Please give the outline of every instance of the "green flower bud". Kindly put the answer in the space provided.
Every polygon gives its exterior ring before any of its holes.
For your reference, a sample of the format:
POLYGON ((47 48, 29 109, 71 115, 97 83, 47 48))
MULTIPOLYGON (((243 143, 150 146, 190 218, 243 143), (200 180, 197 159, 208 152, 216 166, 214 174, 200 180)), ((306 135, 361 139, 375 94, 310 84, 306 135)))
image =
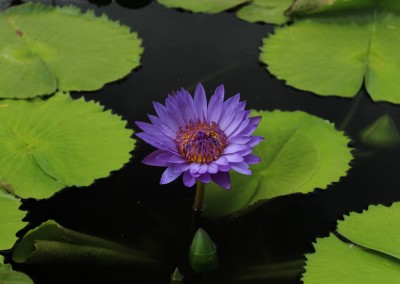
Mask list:
POLYGON ((192 269, 198 273, 204 273, 212 271, 218 268, 219 264, 216 248, 215 244, 212 241, 206 231, 201 228, 199 228, 196 233, 191 244, 189 254, 189 259, 192 269))
POLYGON ((170 284, 177 284, 184 283, 184 277, 180 272, 178 268, 178 266, 174 271, 172 275, 171 276, 170 284))

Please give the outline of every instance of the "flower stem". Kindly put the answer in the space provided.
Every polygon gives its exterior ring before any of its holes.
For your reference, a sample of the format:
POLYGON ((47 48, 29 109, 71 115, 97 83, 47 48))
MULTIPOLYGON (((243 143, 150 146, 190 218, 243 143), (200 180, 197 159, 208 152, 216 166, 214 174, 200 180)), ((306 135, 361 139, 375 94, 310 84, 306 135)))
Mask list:
POLYGON ((193 206, 194 211, 199 211, 202 209, 204 193, 205 188, 205 184, 199 181, 197 182, 197 186, 195 198, 193 206))

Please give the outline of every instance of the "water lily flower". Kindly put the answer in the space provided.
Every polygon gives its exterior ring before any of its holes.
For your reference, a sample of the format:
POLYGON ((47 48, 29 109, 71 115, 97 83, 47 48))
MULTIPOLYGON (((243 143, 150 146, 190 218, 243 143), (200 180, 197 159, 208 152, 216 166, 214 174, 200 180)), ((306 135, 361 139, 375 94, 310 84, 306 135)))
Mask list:
POLYGON ((202 85, 198 84, 193 98, 184 88, 168 96, 164 106, 157 102, 152 102, 158 116, 148 115, 151 123, 135 122, 142 131, 136 135, 157 149, 145 158, 142 162, 148 165, 167 167, 162 175, 160 184, 168 184, 182 175, 185 186, 192 187, 197 181, 205 184, 213 181, 225 189, 230 189, 230 178, 229 171, 233 170, 246 175, 251 175, 249 165, 260 162, 260 158, 252 154, 253 147, 264 139, 259 136, 252 136, 262 117, 250 117, 250 110, 245 110, 245 101, 240 101, 240 93, 224 101, 224 86, 220 85, 215 91, 208 104, 205 91, 202 85))

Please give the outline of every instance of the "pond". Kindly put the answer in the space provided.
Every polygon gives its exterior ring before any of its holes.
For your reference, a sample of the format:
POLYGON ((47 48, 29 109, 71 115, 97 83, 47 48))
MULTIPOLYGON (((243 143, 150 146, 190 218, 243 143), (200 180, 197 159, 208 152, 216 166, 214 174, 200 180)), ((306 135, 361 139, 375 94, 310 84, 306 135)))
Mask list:
MULTIPOLYGON (((399 145, 383 148, 375 148, 365 144, 360 137, 360 132, 386 114, 396 123, 400 120, 398 105, 387 102, 374 102, 363 87, 355 97, 322 96, 290 86, 270 72, 259 59, 262 40, 275 32, 276 24, 250 23, 236 17, 236 8, 215 14, 193 13, 178 9, 170 9, 155 1, 55 1, 34 1, 50 5, 75 5, 84 11, 92 8, 97 16, 103 13, 138 33, 144 48, 139 67, 120 80, 108 83, 98 91, 72 91, 71 97, 96 101, 127 121, 126 127, 137 133, 141 131, 135 121, 148 121, 147 114, 155 114, 153 102, 164 103, 167 95, 183 87, 193 95, 198 83, 202 84, 209 99, 217 87, 224 84, 226 99, 240 92, 241 100, 246 100, 246 109, 273 111, 301 111, 331 122, 349 138, 353 156, 349 169, 340 179, 328 185, 326 189, 316 189, 309 193, 294 193, 271 198, 246 214, 212 219, 199 217, 192 210, 196 187, 187 188, 179 178, 168 184, 160 185, 160 178, 165 168, 146 165, 141 161, 155 149, 138 138, 130 160, 121 169, 113 171, 109 177, 98 179, 90 186, 67 187, 47 199, 26 198, 21 207, 28 212, 26 219, 28 227, 19 232, 18 236, 48 220, 54 220, 63 227, 112 241, 129 247, 142 248, 162 260, 160 265, 155 267, 121 263, 105 265, 87 261, 70 261, 55 263, 16 263, 11 258, 11 251, 4 251, 7 260, 13 265, 13 269, 27 273, 35 283, 169 283, 171 276, 177 266, 188 283, 300 283, 305 263, 305 254, 314 252, 313 243, 318 238, 327 236, 335 229, 337 220, 351 212, 360 212, 372 204, 389 204, 400 200, 398 181, 400 150, 399 145), (197 226, 204 228, 217 246, 219 265, 218 269, 202 277, 191 269, 188 259, 188 252, 197 226)), ((14 1, 12 5, 18 5, 23 2, 14 1)))

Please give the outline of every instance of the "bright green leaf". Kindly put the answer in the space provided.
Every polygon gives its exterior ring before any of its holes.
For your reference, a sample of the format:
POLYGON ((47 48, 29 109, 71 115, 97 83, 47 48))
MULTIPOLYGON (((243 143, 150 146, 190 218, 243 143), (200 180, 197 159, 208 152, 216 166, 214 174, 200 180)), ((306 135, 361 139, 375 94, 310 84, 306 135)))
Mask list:
POLYGON ((2 75, 0 79, 0 98, 24 98, 53 93, 56 89, 64 91, 77 90, 95 90, 100 88, 105 84, 124 77, 140 64, 140 57, 143 51, 140 40, 136 33, 131 33, 129 28, 118 23, 110 20, 104 15, 96 17, 92 10, 83 14, 79 9, 73 6, 55 7, 38 4, 26 3, 26 4, 14 6, 0 13, 0 71, 2 75))
POLYGON ((317 188, 325 189, 330 183, 338 181, 340 177, 344 176, 349 168, 349 163, 352 159, 351 150, 347 145, 349 140, 343 133, 336 130, 332 124, 327 121, 300 111, 292 112, 284 112, 278 111, 268 112, 264 111, 258 112, 253 111, 252 115, 262 115, 262 121, 254 134, 265 137, 265 141, 254 148, 254 153, 262 158, 262 163, 251 166, 252 175, 247 176, 231 171, 231 190, 227 191, 212 183, 207 184, 204 203, 205 207, 204 214, 211 217, 227 215, 236 212, 257 202, 279 196, 298 192, 305 193, 310 192, 317 188))
POLYGON ((293 1, 294 0, 254 0, 242 8, 237 12, 237 16, 242 19, 252 23, 259 22, 269 23, 276 24, 281 24, 285 23, 290 19, 284 14, 293 1))
POLYGON ((46 198, 66 186, 88 186, 96 179, 109 176, 110 172, 121 168, 130 158, 130 152, 134 147, 134 141, 131 137, 133 131, 125 128, 126 124, 120 117, 112 114, 110 110, 104 111, 103 107, 97 103, 91 101, 87 102, 82 98, 74 101, 69 95, 57 94, 47 100, 24 101, 18 100, 6 100, 1 102, 0 113, 0 162, 2 166, 0 170, 0 175, 13 193, 24 198, 46 198))
MULTIPOLYGON (((352 245, 347 244, 338 239, 335 235, 331 234, 328 238, 318 238, 314 247, 317 252, 305 255, 307 259, 304 273, 302 279, 304 284, 334 284, 338 283, 349 284, 381 283, 390 284, 395 284, 399 283, 400 275, 400 266, 399 262, 392 259, 352 245)), ((374 223, 375 226, 380 223, 374 223)))
POLYGON ((20 200, 16 198, 12 195, 7 193, 5 190, 0 188, 0 250, 6 250, 11 249, 17 240, 16 233, 23 228, 26 224, 21 220, 25 217, 26 213, 18 209, 21 204, 20 200))
POLYGON ((400 135, 395 124, 389 115, 384 115, 378 119, 369 126, 364 129, 360 132, 360 137, 363 142, 367 145, 378 147, 389 147, 394 146, 399 144, 400 140, 400 135))
POLYGON ((354 243, 392 256, 400 259, 400 202, 398 202, 389 207, 381 205, 373 206, 369 206, 368 210, 358 213, 353 212, 346 216, 343 221, 338 221, 338 232, 343 235, 354 243))
POLYGON ((183 0, 158 0, 159 3, 169 8, 179 8, 193 12, 197 12, 208 13, 212 14, 221 12, 247 2, 250 0, 189 0, 191 1, 183 0))
POLYGON ((86 234, 71 230, 63 227, 53 221, 48 221, 27 233, 17 245, 12 256, 14 262, 21 263, 68 263, 78 265, 96 264, 99 265, 115 265, 127 263, 134 265, 157 265, 156 260, 146 253, 133 248, 123 246, 117 243, 86 234))
POLYGON ((400 44, 400 15, 383 11, 379 12, 374 11, 347 13, 345 17, 337 15, 314 17, 296 21, 293 25, 277 29, 274 35, 264 39, 261 51, 260 60, 267 64, 268 70, 278 78, 284 80, 290 85, 299 89, 310 91, 320 95, 334 95, 344 97, 353 97, 360 89, 364 80, 368 91, 374 101, 386 101, 394 103, 400 103, 400 81, 396 79, 400 76, 400 56, 397 49, 400 44))

